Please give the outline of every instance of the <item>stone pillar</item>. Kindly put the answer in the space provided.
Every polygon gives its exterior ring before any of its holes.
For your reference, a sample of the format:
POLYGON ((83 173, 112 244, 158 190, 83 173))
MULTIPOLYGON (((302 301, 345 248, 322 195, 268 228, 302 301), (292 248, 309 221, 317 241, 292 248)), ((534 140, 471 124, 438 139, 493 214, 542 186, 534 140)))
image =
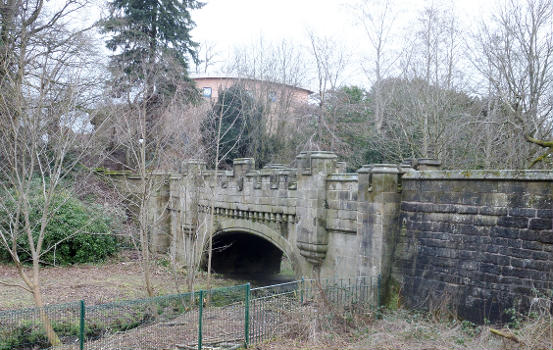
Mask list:
POLYGON ((400 195, 400 181, 401 168, 392 164, 374 164, 364 166, 358 170, 358 199, 357 234, 359 250, 359 258, 358 275, 371 277, 374 283, 380 274, 381 277, 381 288, 378 295, 384 296, 391 271, 394 243, 399 229, 400 195))
POLYGON ((251 170, 255 170, 255 160, 252 158, 237 158, 233 160, 233 173, 234 181, 236 181, 238 190, 242 191, 244 187, 244 180, 245 174, 251 170))
POLYGON ((417 170, 440 170, 441 166, 441 161, 437 159, 423 158, 419 159, 417 159, 417 170))
POLYGON ((296 243, 301 255, 316 268, 319 268, 326 256, 329 239, 326 227, 326 211, 328 206, 326 200, 326 179, 327 175, 335 172, 336 168, 336 154, 329 152, 316 151, 318 152, 302 152, 297 157, 297 207, 296 211, 298 220, 297 227, 297 236, 296 243))
POLYGON ((183 163, 183 173, 172 177, 171 179, 170 194, 171 200, 169 210, 170 216, 171 252, 181 263, 190 263, 185 259, 184 252, 192 251, 191 245, 193 244, 192 237, 198 220, 199 210, 198 206, 201 195, 202 177, 206 170, 206 162, 199 160, 190 160, 183 163))
POLYGON ((200 173, 206 170, 206 162, 201 160, 188 160, 184 165, 184 170, 185 174, 188 174, 189 172, 200 173))
POLYGON ((198 205, 200 200, 201 194, 200 190, 203 185, 203 181, 202 177, 206 170, 206 162, 199 160, 189 160, 186 165, 186 172, 180 185, 177 190, 176 197, 178 197, 179 202, 176 206, 186 214, 182 216, 187 220, 181 224, 187 227, 193 227, 198 218, 198 205))
POLYGON ((170 241, 171 219, 167 209, 170 198, 170 174, 159 172, 155 172, 151 174, 153 184, 151 185, 155 192, 148 198, 147 209, 149 217, 148 219, 153 223, 152 227, 151 246, 153 252, 160 253, 165 252, 170 246, 170 241))
POLYGON ((237 179, 243 177, 248 171, 256 169, 255 168, 255 160, 252 158, 237 158, 233 160, 233 175, 235 179, 237 179))

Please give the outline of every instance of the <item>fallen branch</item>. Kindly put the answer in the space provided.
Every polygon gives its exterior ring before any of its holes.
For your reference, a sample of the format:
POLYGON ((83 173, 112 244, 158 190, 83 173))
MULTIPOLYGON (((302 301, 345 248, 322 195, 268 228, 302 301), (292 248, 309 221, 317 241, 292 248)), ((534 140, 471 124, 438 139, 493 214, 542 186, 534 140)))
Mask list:
POLYGON ((512 341, 516 343, 521 343, 521 341, 514 335, 510 333, 505 333, 500 331, 496 329, 490 328, 490 332, 499 336, 503 337, 512 341))

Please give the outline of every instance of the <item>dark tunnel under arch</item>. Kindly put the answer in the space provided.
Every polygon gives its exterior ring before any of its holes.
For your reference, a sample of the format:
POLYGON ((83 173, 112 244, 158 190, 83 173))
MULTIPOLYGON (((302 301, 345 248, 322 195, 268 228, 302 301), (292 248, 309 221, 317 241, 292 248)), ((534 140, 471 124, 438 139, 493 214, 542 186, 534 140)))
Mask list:
MULTIPOLYGON (((280 272, 283 258, 288 259, 288 257, 282 250, 269 240, 258 235, 243 231, 237 230, 229 230, 227 231, 219 231, 213 237, 213 246, 212 269, 215 273, 230 275, 257 276, 266 276, 275 275, 280 272)), ((205 258, 204 268, 208 265, 205 258)))

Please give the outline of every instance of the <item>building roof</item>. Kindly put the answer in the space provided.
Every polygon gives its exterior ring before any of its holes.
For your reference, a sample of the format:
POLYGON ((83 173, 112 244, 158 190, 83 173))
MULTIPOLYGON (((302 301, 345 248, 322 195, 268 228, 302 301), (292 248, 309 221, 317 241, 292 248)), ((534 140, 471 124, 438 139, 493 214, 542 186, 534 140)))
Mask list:
POLYGON ((225 74, 198 74, 190 73, 189 78, 193 80, 213 79, 226 80, 233 80, 246 81, 266 83, 283 86, 288 88, 302 91, 310 95, 314 93, 314 92, 308 89, 302 87, 281 83, 268 80, 264 80, 252 78, 245 77, 237 75, 225 74))

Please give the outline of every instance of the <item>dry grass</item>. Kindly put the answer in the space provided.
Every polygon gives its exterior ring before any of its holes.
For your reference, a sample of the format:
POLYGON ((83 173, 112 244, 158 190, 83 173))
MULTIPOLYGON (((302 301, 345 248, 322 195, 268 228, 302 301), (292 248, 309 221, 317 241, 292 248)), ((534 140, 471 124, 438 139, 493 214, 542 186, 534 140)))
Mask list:
MULTIPOLYGON (((143 284, 142 270, 136 252, 124 251, 116 258, 102 265, 81 265, 43 268, 41 273, 44 299, 47 304, 56 304, 84 300, 88 306, 118 300, 141 298, 147 296, 143 284)), ((0 310, 34 306, 32 296, 28 293, 19 288, 0 285, 0 310)), ((174 278, 169 268, 164 266, 163 260, 159 260, 153 267, 152 278, 156 293, 160 295, 176 293, 174 278)), ((22 283, 15 267, 11 265, 0 265, 0 280, 10 283, 22 283)), ((216 277, 214 281, 214 287, 233 285, 238 284, 239 281, 216 277)), ((177 282, 181 291, 186 291, 185 275, 179 275, 177 282)), ((197 288, 205 287, 201 284, 204 279, 200 275, 197 288)))
POLYGON ((541 296, 534 299, 527 315, 515 314, 511 325, 513 329, 507 329, 506 334, 511 334, 520 342, 518 343, 511 340, 504 340, 505 349, 519 349, 523 350, 546 349, 553 350, 553 306, 551 297, 541 296))
POLYGON ((274 340, 255 347, 260 350, 301 349, 310 350, 321 349, 419 350, 455 350, 459 349, 484 350, 540 350, 553 349, 553 318, 550 312, 542 307, 540 313, 533 312, 532 317, 518 317, 516 328, 492 326, 480 326, 450 318, 437 319, 434 315, 412 312, 403 309, 383 312, 378 319, 367 317, 358 318, 350 323, 351 327, 346 331, 329 323, 324 324, 320 321, 333 318, 328 315, 322 315, 313 309, 304 309, 293 315, 284 325, 288 330, 274 340), (497 328, 505 334, 514 334, 519 341, 519 343, 491 333, 490 328, 497 328))

